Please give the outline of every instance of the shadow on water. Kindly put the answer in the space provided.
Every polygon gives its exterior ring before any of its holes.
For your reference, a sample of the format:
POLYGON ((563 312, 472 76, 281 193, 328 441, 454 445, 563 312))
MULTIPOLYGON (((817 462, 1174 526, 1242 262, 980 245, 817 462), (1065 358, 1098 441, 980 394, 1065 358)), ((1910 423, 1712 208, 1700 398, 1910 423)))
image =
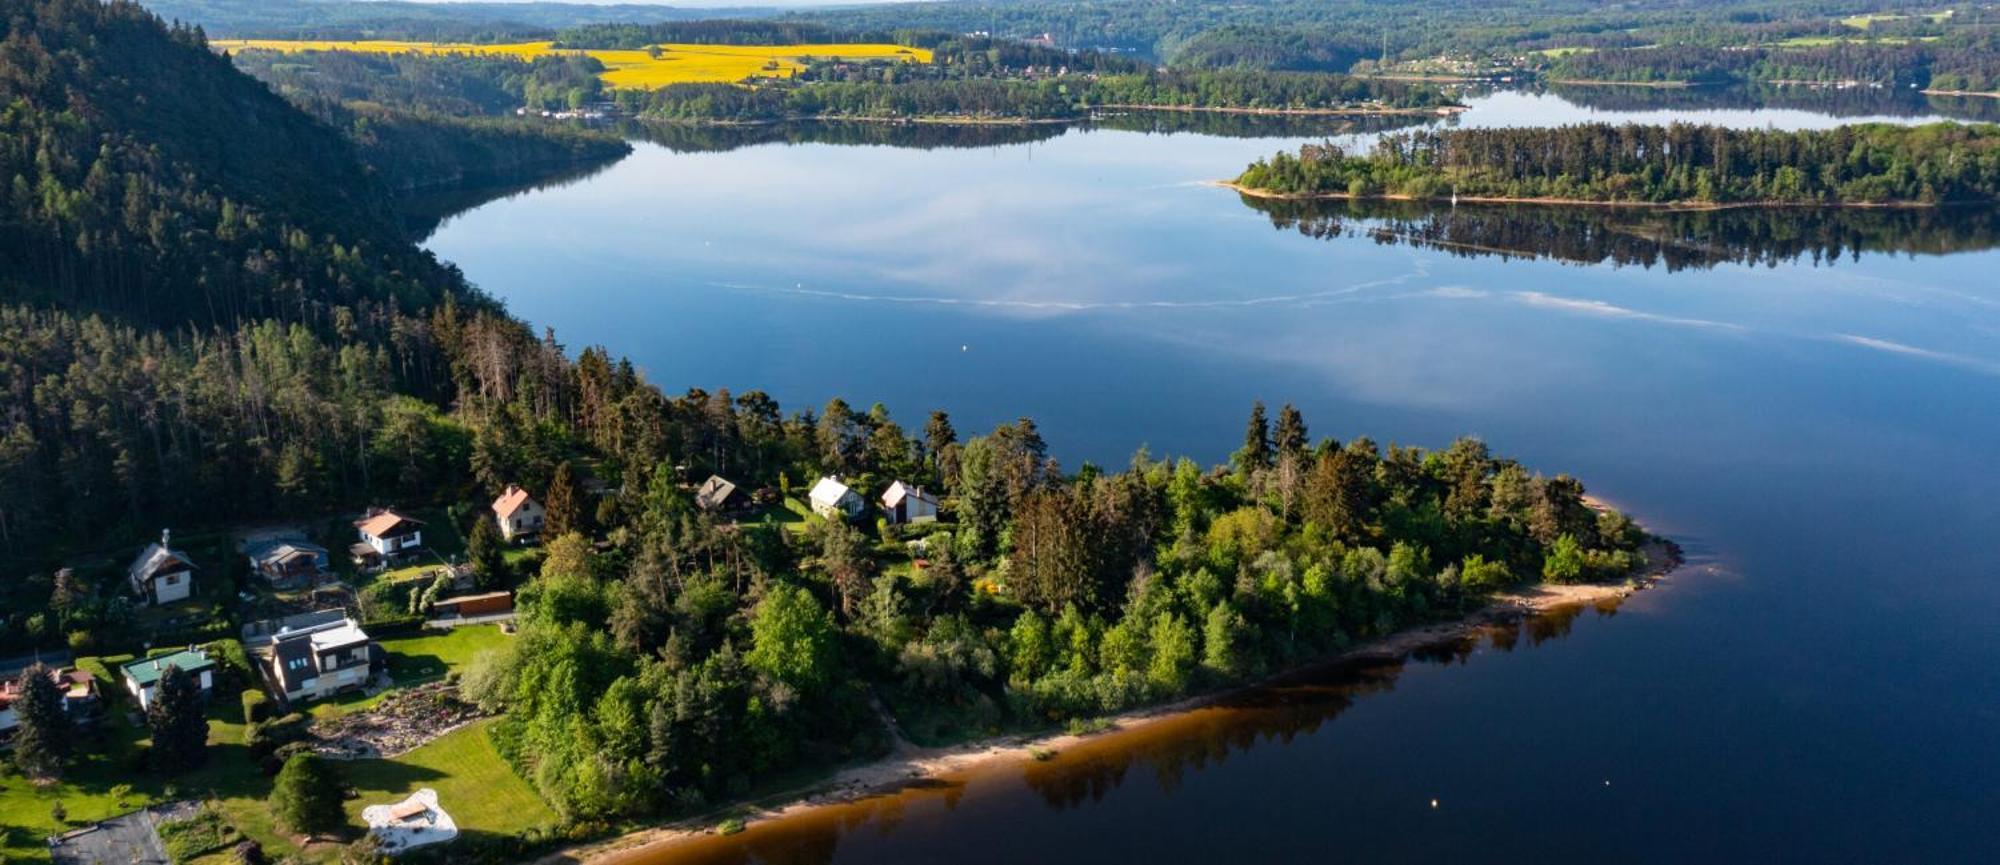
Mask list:
POLYGON ((2000 246, 2000 209, 1989 207, 1919 208, 1915 209, 1797 208, 1679 211, 1534 205, 1463 205, 1452 207, 1422 202, 1273 200, 1243 196, 1244 204, 1268 215, 1274 228, 1320 239, 1366 238, 1379 243, 1431 248, 1465 257, 1548 259, 1571 264, 1664 267, 1670 272, 1729 264, 1774 266, 1805 261, 1828 265, 1867 254, 1911 254, 1940 255, 1980 251, 2000 246))
POLYGON ((1972 122, 2000 122, 2000 99, 1930 95, 1908 88, 1756 84, 1670 88, 1609 85, 1572 85, 1550 84, 1545 91, 1583 108, 1607 111, 1797 110, 1841 118, 1866 117, 1939 117, 1972 122))
POLYGON ((844 837, 865 831, 871 838, 913 831, 958 809, 971 796, 1028 795, 1052 810, 1065 811, 1098 804, 1127 783, 1150 781, 1167 794, 1176 791, 1192 776, 1268 745, 1282 745, 1317 734, 1366 697, 1392 690, 1400 676, 1413 665, 1462 665, 1483 647, 1504 653, 1531 648, 1567 636, 1582 616, 1615 616, 1621 600, 1611 599, 1502 620, 1395 657, 1369 656, 1303 670, 1216 698, 1203 706, 1088 739, 1045 760, 1004 763, 935 778, 917 779, 854 801, 823 805, 751 825, 736 836, 709 834, 618 854, 616 865, 825 865, 834 861, 844 837))
POLYGON ((410 193, 398 197, 395 203, 405 230, 411 237, 422 238, 430 236, 453 217, 491 202, 577 183, 603 172, 621 161, 621 157, 599 162, 517 177, 461 184, 410 193))

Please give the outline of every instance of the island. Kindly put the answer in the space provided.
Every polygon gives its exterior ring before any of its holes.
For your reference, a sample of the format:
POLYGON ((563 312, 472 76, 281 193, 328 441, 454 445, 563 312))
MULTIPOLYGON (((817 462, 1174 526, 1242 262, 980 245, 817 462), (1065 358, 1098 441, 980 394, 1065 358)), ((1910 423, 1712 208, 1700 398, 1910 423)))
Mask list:
POLYGON ((1941 123, 1913 126, 1876 123, 1802 132, 1678 124, 1669 125, 1585 124, 1548 128, 1432 129, 1385 135, 1365 154, 1353 154, 1329 141, 1257 161, 1226 186, 1253 197, 1384 199, 1687 208, 1786 206, 1923 207, 1994 202, 2000 194, 2000 126, 1941 123))

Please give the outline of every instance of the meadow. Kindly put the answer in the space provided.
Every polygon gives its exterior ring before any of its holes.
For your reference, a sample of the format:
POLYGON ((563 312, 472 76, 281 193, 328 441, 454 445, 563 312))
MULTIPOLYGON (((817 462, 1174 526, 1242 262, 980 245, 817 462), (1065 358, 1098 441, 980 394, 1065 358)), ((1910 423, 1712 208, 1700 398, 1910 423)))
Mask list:
POLYGON ((215 40, 211 45, 220 50, 264 50, 284 52, 343 51, 370 53, 402 53, 502 55, 526 60, 556 54, 583 54, 596 58, 606 67, 601 77, 609 87, 627 89, 653 89, 677 83, 714 82, 734 83, 760 78, 785 78, 805 68, 805 60, 835 58, 850 60, 891 59, 924 63, 932 62, 931 50, 882 43, 837 43, 766 46, 663 44, 644 50, 557 49, 549 42, 489 44, 392 41, 269 40, 215 40))

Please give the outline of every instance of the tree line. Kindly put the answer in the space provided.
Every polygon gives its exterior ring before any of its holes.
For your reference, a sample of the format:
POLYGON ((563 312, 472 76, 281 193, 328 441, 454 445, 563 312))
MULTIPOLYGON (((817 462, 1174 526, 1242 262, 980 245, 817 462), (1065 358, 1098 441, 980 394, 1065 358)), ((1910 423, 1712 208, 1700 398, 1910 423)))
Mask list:
POLYGON ((1887 87, 1988 92, 2000 90, 2000 30, 1966 32, 1938 42, 1843 42, 1811 47, 1751 47, 1687 44, 1572 53, 1552 63, 1546 73, 1553 78, 1616 82, 1681 82, 1708 84, 1785 81, 1807 83, 1859 82, 1887 87))
POLYGON ((1991 202, 2000 194, 2000 127, 1938 123, 1920 126, 1865 124, 1810 131, 1744 130, 1676 123, 1667 126, 1587 124, 1548 128, 1423 130, 1384 135, 1366 154, 1351 154, 1333 143, 1306 145, 1295 155, 1286 152, 1251 165, 1236 181, 1246 188, 1291 195, 1389 196, 1434 199, 1453 196, 1667 203, 1779 202, 1809 204, 1991 202))

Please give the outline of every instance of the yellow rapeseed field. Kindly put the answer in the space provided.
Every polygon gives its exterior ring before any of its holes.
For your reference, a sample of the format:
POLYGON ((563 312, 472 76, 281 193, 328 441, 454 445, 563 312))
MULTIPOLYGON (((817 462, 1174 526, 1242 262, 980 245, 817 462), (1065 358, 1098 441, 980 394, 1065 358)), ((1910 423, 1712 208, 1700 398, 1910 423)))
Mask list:
POLYGON ((855 60, 889 58, 926 63, 933 59, 930 50, 890 44, 808 44, 769 46, 662 44, 657 59, 647 50, 557 50, 548 42, 492 44, 386 41, 264 40, 213 40, 213 47, 224 50, 341 51, 372 53, 400 53, 504 55, 526 59, 553 54, 588 54, 604 64, 603 80, 612 88, 649 89, 686 82, 738 82, 753 78, 787 77, 803 68, 802 58, 837 58, 855 60))

